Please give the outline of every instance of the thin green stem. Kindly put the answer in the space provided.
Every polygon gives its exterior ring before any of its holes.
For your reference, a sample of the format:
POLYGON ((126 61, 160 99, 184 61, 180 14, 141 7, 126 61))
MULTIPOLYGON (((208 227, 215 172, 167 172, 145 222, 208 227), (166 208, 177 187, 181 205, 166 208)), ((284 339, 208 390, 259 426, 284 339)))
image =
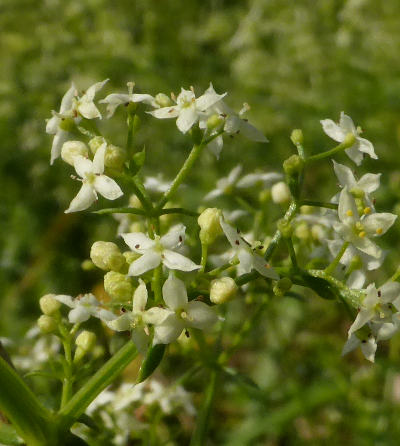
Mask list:
POLYGON ((157 213, 159 216, 167 214, 180 214, 194 217, 198 217, 199 215, 199 213, 182 208, 166 208, 159 210, 157 213))
POLYGON ((124 213, 138 215, 145 216, 146 212, 144 210, 136 208, 128 208, 122 207, 124 208, 107 208, 92 212, 94 213, 102 215, 103 214, 107 214, 124 213))
POLYGON ((203 273, 205 272, 207 260, 208 252, 208 245, 204 243, 201 243, 201 265, 200 272, 203 273))
POLYGON ((325 273, 329 275, 334 272, 349 245, 349 242, 344 242, 337 255, 336 256, 328 266, 325 270, 325 273))
POLYGON ((220 275, 220 273, 236 266, 239 262, 240 261, 236 259, 231 262, 225 264, 206 273, 205 272, 205 276, 214 277, 220 275))
POLYGON ((129 182, 132 187, 133 190, 140 202, 143 207, 147 212, 151 212, 151 211, 153 207, 150 199, 147 195, 144 189, 140 184, 138 180, 135 175, 132 177, 128 175, 124 175, 123 178, 129 182))
POLYGON ((307 164, 327 158, 332 156, 339 152, 340 152, 350 147, 354 144, 354 140, 350 145, 348 142, 344 141, 335 147, 331 149, 326 151, 309 157, 305 159, 305 163, 307 164))
POLYGON ((291 261, 294 268, 297 269, 298 267, 297 259, 293 244, 293 242, 291 238, 287 238, 286 241, 288 248, 291 261))
POLYGON ((307 206, 318 207, 326 208, 336 210, 338 209, 338 204, 326 202, 317 201, 309 200, 301 200, 300 202, 300 206, 307 205, 307 206))
POLYGON ((64 376, 63 383, 61 401, 60 408, 63 408, 70 399, 72 394, 73 374, 73 367, 71 345, 71 340, 69 336, 67 337, 69 338, 62 340, 65 356, 64 376))

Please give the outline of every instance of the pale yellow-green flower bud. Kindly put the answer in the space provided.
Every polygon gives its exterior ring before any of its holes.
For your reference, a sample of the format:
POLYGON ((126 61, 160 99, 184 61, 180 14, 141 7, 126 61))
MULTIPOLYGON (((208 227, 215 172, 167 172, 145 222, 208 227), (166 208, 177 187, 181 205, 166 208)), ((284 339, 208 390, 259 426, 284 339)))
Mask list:
POLYGON ((96 334, 90 331, 84 330, 76 337, 75 343, 77 347, 74 358, 74 362, 78 362, 89 352, 93 349, 96 343, 96 334))
POLYGON ((111 298, 114 302, 123 303, 130 301, 132 298, 133 293, 133 289, 131 281, 129 277, 123 274, 112 271, 106 273, 104 277, 104 287, 106 292, 111 298))
POLYGON ((297 237, 302 240, 307 240, 310 236, 310 232, 308 226, 309 225, 305 222, 300 222, 296 227, 294 233, 296 236, 297 237))
POLYGON ((291 194, 289 189, 286 183, 282 181, 273 185, 271 189, 271 196, 274 203, 283 204, 289 202, 291 198, 291 194))
POLYGON ((300 129, 294 129, 291 134, 290 138, 294 145, 304 144, 303 143, 304 139, 302 130, 300 129))
POLYGON ((200 234, 199 234, 202 245, 203 244, 209 245, 214 241, 216 237, 222 233, 222 229, 220 223, 220 219, 222 215, 221 209, 213 208, 207 208, 202 212, 198 218, 198 223, 200 227, 200 234))
POLYGON ((89 150, 86 144, 80 141, 68 141, 63 144, 61 151, 61 158, 67 163, 73 166, 74 164, 74 157, 78 155, 85 157, 88 157, 89 150))
POLYGON ((81 267, 83 271, 91 271, 95 269, 96 268, 94 264, 90 259, 86 259, 81 263, 81 267))
POLYGON ((286 174, 290 175, 294 175, 299 173, 303 168, 304 166, 304 161, 301 159, 299 155, 293 155, 289 157, 289 158, 285 160, 283 164, 283 168, 286 174))
POLYGON ((233 279, 229 277, 221 277, 223 278, 216 279, 211 282, 210 289, 210 301, 216 304, 221 304, 233 299, 236 295, 238 287, 233 279))
POLYGON ((135 208, 142 208, 142 205, 138 197, 134 194, 132 194, 129 198, 129 206, 135 208))
POLYGON ((216 114, 214 114, 210 116, 207 121, 207 127, 210 131, 215 129, 219 127, 223 124, 224 120, 223 119, 220 115, 216 114))
POLYGON ((47 294, 40 298, 39 303, 41 310, 45 315, 50 316, 51 316, 58 312, 59 308, 61 307, 61 303, 54 298, 55 294, 47 294))
POLYGON ((304 215, 308 215, 313 214, 314 211, 314 207, 306 205, 304 205, 300 207, 300 213, 304 215))
POLYGON ((107 168, 117 169, 118 170, 122 168, 127 158, 126 150, 120 147, 111 144, 107 146, 105 154, 104 163, 107 168))
POLYGON ((322 241, 326 235, 326 232, 323 226, 318 224, 316 224, 311 227, 311 235, 314 240, 318 241, 322 241))
POLYGON ((89 141, 89 146, 92 153, 95 154, 100 147, 104 144, 105 140, 104 138, 100 136, 96 136, 89 141))
POLYGON ((53 317, 43 314, 37 321, 38 326, 42 333, 48 334, 56 331, 57 329, 57 323, 55 319, 53 317))
POLYGON ((121 253, 117 245, 111 242, 97 241, 92 246, 90 254, 91 259, 97 267, 106 271, 112 270, 113 271, 119 271, 125 264, 125 257, 121 253))
POLYGON ((166 94, 162 93, 158 93, 155 97, 155 102, 161 107, 167 107, 173 105, 172 100, 166 94))
POLYGON ((274 286, 273 289, 274 294, 279 297, 282 297, 285 293, 291 289, 292 285, 292 281, 288 278, 283 278, 279 280, 278 280, 274 286))

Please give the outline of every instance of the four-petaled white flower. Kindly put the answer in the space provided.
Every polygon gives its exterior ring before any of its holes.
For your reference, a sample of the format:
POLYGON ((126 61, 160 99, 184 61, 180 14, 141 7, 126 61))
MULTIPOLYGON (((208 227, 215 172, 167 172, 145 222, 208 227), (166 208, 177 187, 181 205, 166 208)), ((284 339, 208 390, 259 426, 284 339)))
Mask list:
POLYGON ((154 307, 148 310, 146 314, 146 321, 155 325, 153 344, 168 344, 176 340, 185 328, 195 328, 205 330, 210 329, 216 322, 218 318, 214 310, 205 303, 197 301, 188 301, 187 291, 183 282, 170 274, 169 278, 165 282, 162 289, 163 298, 167 308, 154 307))
POLYGON ((74 166, 77 173, 81 178, 82 184, 81 188, 76 197, 71 202, 69 208, 64 212, 67 213, 81 211, 90 207, 94 201, 98 198, 97 193, 99 193, 108 200, 115 200, 124 194, 118 185, 114 180, 103 174, 104 170, 104 158, 107 145, 105 142, 97 151, 94 157, 93 161, 79 155, 74 158, 74 166))
POLYGON ((143 233, 139 232, 123 234, 121 235, 126 243, 133 251, 143 255, 139 258, 130 264, 128 275, 133 276, 138 276, 157 267, 162 263, 168 268, 184 271, 192 271, 200 268, 200 265, 195 264, 192 260, 174 251, 177 247, 181 245, 184 239, 185 233, 185 226, 179 224, 172 228, 168 233, 161 237, 156 235, 155 239, 151 239, 143 233))
POLYGON ((267 261, 263 257, 256 253, 254 251, 251 247, 240 235, 240 231, 234 228, 230 225, 221 217, 220 223, 224 233, 232 247, 239 260, 242 273, 249 273, 253 269, 265 277, 276 280, 278 280, 279 276, 267 261))
POLYGON ((205 112, 212 106, 226 95, 226 93, 220 95, 209 89, 200 97, 196 98, 193 90, 186 90, 182 88, 181 91, 176 100, 176 105, 167 107, 163 107, 149 112, 147 112, 159 119, 177 118, 176 124, 179 130, 183 133, 185 133, 191 129, 193 125, 197 123, 201 117, 205 116, 205 112))
POLYGON ((135 84, 134 82, 127 82, 128 90, 128 94, 120 94, 114 93, 109 95, 104 99, 98 102, 107 104, 106 108, 108 113, 107 118, 112 117, 115 112, 116 108, 121 105, 127 105, 130 103, 137 103, 142 102, 150 105, 157 109, 158 106, 153 96, 146 94, 139 94, 133 93, 133 89, 135 84))
MULTIPOLYGON (((50 164, 53 164, 54 160, 58 158, 61 153, 61 149, 64 143, 68 138, 68 132, 60 128, 60 124, 65 117, 73 117, 72 111, 73 99, 76 94, 76 88, 72 82, 71 86, 62 98, 59 112, 52 111, 53 117, 47 120, 46 129, 46 133, 55 135, 53 139, 51 151, 51 157, 50 164)), ((74 118, 77 120, 80 118, 74 118)))
POLYGON ((144 352, 148 344, 148 335, 147 326, 145 321, 146 313, 145 308, 147 303, 148 295, 147 289, 145 283, 140 279, 140 283, 134 293, 132 303, 132 311, 127 311, 120 316, 112 320, 107 322, 108 327, 116 331, 131 331, 132 339, 139 351, 144 352))
MULTIPOLYGON (((257 128, 250 124, 247 120, 240 117, 251 108, 245 103, 239 113, 236 113, 221 99, 212 106, 208 108, 206 112, 201 119, 199 125, 201 129, 206 129, 208 118, 213 115, 217 115, 223 119, 223 128, 224 132, 230 135, 241 134, 252 141, 265 143, 269 140, 257 128)), ((218 158, 223 146, 223 139, 222 135, 219 135, 209 143, 208 147, 215 155, 218 158)), ((217 95, 211 83, 205 94, 213 95, 217 95)), ((211 131, 211 136, 216 134, 220 129, 217 128, 211 131)))
POLYGON ((372 143, 366 139, 359 136, 361 132, 361 128, 356 128, 351 118, 342 112, 341 112, 339 124, 336 123, 330 119, 320 120, 325 133, 334 140, 341 143, 345 140, 347 134, 353 134, 355 137, 355 143, 349 148, 345 150, 346 154, 358 165, 362 163, 364 153, 368 154, 371 158, 376 159, 378 158, 374 151, 374 148, 372 143))
POLYGON ((340 222, 334 223, 334 229, 343 240, 349 242, 357 249, 375 258, 380 258, 382 255, 382 250, 368 237, 377 237, 383 235, 393 224, 398 216, 390 213, 373 213, 359 217, 359 215, 354 197, 349 192, 345 186, 340 194, 338 209, 338 215, 340 222))
POLYGON ((74 111, 82 116, 87 119, 93 119, 97 118, 101 119, 102 117, 100 112, 94 103, 94 99, 97 92, 101 90, 108 81, 108 79, 104 80, 105 81, 95 83, 86 90, 82 96, 74 99, 73 108, 74 111))
POLYGON ((81 323, 87 321, 92 316, 96 317, 105 322, 114 319, 115 315, 111 312, 102 308, 100 302, 91 294, 86 294, 74 299, 70 296, 66 295, 57 295, 53 298, 73 309, 68 314, 69 323, 81 323))
POLYGON ((342 350, 342 356, 343 356, 361 346, 361 350, 365 358, 371 362, 374 362, 375 358, 375 354, 377 349, 377 342, 374 336, 371 333, 367 336, 358 335, 353 333, 349 337, 342 350))

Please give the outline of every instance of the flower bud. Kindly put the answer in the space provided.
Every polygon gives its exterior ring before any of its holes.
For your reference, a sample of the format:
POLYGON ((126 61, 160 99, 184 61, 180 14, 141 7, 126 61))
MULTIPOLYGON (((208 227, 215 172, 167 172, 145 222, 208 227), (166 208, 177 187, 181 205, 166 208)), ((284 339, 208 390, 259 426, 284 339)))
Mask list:
POLYGON ((353 146, 356 141, 356 138, 354 134, 352 133, 347 133, 343 142, 347 147, 349 147, 353 146))
POLYGON ((78 155, 85 157, 88 157, 89 150, 86 144, 80 141, 68 141, 63 144, 61 151, 61 158, 67 163, 73 166, 74 164, 74 157, 78 155))
POLYGON ((91 260, 87 259, 81 263, 81 267, 83 271, 91 271, 95 269, 95 265, 94 264, 91 260))
POLYGON ((155 102, 161 107, 167 107, 173 105, 172 100, 166 94, 162 93, 158 93, 155 97, 155 102))
POLYGON ((300 145, 302 145, 304 140, 303 133, 301 129, 294 129, 291 134, 290 138, 293 143, 295 146, 300 145))
POLYGON ((289 278, 285 277, 277 281, 273 288, 273 291, 276 296, 281 297, 288 291, 290 290, 292 286, 292 282, 289 278))
POLYGON ((210 301, 216 304, 221 304, 233 299, 237 293, 238 287, 233 279, 229 277, 221 277, 223 278, 216 279, 211 282, 210 289, 210 301))
POLYGON ((316 224, 311 227, 311 235, 314 240, 318 241, 322 241, 324 238, 326 234, 326 232, 323 226, 318 224, 316 224))
POLYGON ((136 195, 134 194, 132 194, 129 198, 129 206, 135 208, 142 208, 142 205, 140 201, 136 195))
POLYGON ((125 257, 121 253, 117 245, 111 242, 97 241, 92 246, 90 254, 91 259, 97 267, 106 271, 112 270, 114 271, 118 271, 124 266, 125 262, 125 257))
POLYGON ((293 228, 290 222, 285 219, 279 219, 277 223, 277 227, 281 233, 283 238, 289 238, 291 237, 293 232, 293 228))
POLYGON ((310 234, 309 227, 308 229, 308 224, 305 222, 301 222, 301 223, 297 225, 294 232, 295 236, 302 240, 306 240, 309 238, 310 234))
POLYGON ((39 303, 40 308, 44 315, 51 316, 54 314, 58 312, 59 308, 61 307, 61 303, 54 298, 55 294, 47 294, 40 298, 39 303))
POLYGON ((89 141, 89 146, 92 153, 95 154, 100 147, 104 144, 105 140, 102 136, 96 136, 89 141))
POLYGON ((265 190, 261 190, 258 195, 258 200, 261 202, 259 203, 264 203, 268 202, 271 198, 271 193, 270 189, 263 189, 265 190))
POLYGON ((38 320, 37 321, 38 326, 42 333, 48 334, 56 331, 57 329, 57 324, 56 320, 52 317, 44 314, 45 315, 40 316, 38 320))
POLYGON ((313 214, 314 211, 314 207, 306 205, 302 205, 300 209, 300 213, 304 215, 308 215, 313 214))
POLYGON ((304 166, 304 160, 298 155, 293 155, 284 161, 283 166, 285 173, 291 176, 295 175, 299 173, 300 173, 304 166))
POLYGON ((289 202, 291 198, 291 194, 289 189, 286 183, 282 181, 273 185, 271 189, 271 196, 274 203, 283 204, 289 202))
POLYGON ((110 296, 113 301, 120 303, 124 303, 130 301, 132 298, 133 293, 133 289, 131 281, 129 277, 123 274, 111 271, 106 273, 104 277, 104 286, 106 293, 110 296))
POLYGON ((221 209, 213 208, 207 208, 202 212, 198 218, 198 223, 200 227, 200 232, 199 236, 202 244, 208 245, 212 243, 218 235, 222 234, 222 229, 220 223, 220 219, 222 215, 221 209))
POLYGON ((224 120, 223 119, 220 115, 216 114, 212 114, 207 120, 207 129, 211 131, 219 127, 223 124, 224 120))
POLYGON ((80 361, 88 352, 94 348, 96 341, 96 337, 95 333, 85 330, 76 337, 75 343, 77 347, 74 358, 74 362, 80 361))
POLYGON ((126 150, 120 147, 111 144, 107 146, 105 154, 104 163, 106 167, 118 170, 122 169, 123 166, 127 158, 126 150))

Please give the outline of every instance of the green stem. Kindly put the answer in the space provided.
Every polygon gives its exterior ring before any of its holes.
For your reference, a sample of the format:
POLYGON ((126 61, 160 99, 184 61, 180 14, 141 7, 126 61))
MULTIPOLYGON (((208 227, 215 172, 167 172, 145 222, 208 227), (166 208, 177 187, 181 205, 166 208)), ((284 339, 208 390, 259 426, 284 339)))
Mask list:
POLYGON ((114 381, 114 380, 138 354, 137 350, 133 342, 129 341, 92 376, 68 402, 60 411, 58 415, 61 423, 65 429, 68 429, 84 412, 91 402, 110 384, 114 381))
POLYGON ((327 158, 332 156, 337 153, 342 151, 350 147, 354 144, 354 139, 351 144, 345 141, 333 148, 324 152, 311 156, 306 159, 305 160, 306 165, 307 164, 327 158))
POLYGON ((294 268, 297 269, 298 267, 297 259, 293 244, 292 240, 291 238, 287 238, 286 241, 288 248, 291 261, 294 268))
POLYGON ((71 345, 70 338, 68 338, 63 340, 63 345, 65 356, 65 360, 64 375, 61 400, 60 408, 64 407, 71 397, 72 392, 73 376, 73 367, 71 345))
POLYGON ((180 214, 194 217, 198 217, 199 215, 199 213, 182 208, 166 208, 159 210, 157 213, 159 216, 167 214, 180 214))
POLYGON ((130 158, 133 154, 133 147, 134 137, 140 123, 140 119, 139 118, 136 114, 130 112, 129 111, 127 120, 128 130, 126 146, 126 150, 130 158))
POLYGON ((107 208, 92 212, 98 214, 106 214, 123 213, 146 216, 146 212, 144 210, 135 208, 107 208))
POLYGON ((349 242, 344 242, 340 250, 336 256, 333 260, 328 266, 325 270, 325 273, 329 275, 334 272, 349 245, 349 242))
POLYGON ((207 259, 208 251, 208 245, 204 243, 202 243, 201 246, 201 265, 200 272, 203 274, 206 268, 207 259))
POLYGON ((162 289, 161 285, 162 271, 162 266, 160 265, 154 269, 153 274, 152 284, 152 288, 154 295, 155 304, 157 305, 162 303, 162 289))
POLYGON ((301 200, 300 205, 301 206, 305 205, 315 207, 319 207, 331 209, 336 210, 338 209, 338 204, 326 202, 317 201, 309 200, 301 200))
POLYGON ((224 271, 235 266, 239 263, 239 260, 236 259, 231 262, 225 264, 219 267, 205 273, 205 276, 213 277, 217 276, 224 271))
POLYGON ((128 181, 131 185, 133 190, 140 202, 143 207, 147 212, 151 212, 151 211, 153 207, 150 199, 147 195, 145 190, 144 189, 140 184, 138 180, 135 175, 132 177, 128 175, 123 175, 124 179, 128 181))

